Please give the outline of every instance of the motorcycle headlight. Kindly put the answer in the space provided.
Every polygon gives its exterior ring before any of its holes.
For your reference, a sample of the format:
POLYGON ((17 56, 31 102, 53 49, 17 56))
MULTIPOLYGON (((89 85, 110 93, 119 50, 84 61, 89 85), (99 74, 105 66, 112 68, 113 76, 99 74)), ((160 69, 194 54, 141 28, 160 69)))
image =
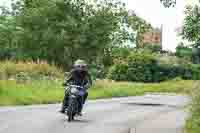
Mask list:
POLYGON ((79 91, 75 88, 71 88, 71 93, 73 94, 75 94, 79 91))

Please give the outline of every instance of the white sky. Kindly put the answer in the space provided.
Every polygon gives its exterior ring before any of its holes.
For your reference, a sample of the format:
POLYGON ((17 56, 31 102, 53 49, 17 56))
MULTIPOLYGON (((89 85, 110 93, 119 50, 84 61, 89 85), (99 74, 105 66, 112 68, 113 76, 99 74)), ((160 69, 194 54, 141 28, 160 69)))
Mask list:
MULTIPOLYGON (((160 4, 160 0, 122 0, 124 1, 128 4, 128 8, 131 9, 133 9, 136 13, 136 14, 145 19, 149 22, 155 27, 161 27, 161 24, 163 24, 163 47, 165 50, 169 50, 173 51, 176 49, 175 48, 180 40, 180 36, 178 39, 175 29, 181 26, 184 18, 184 8, 187 2, 197 1, 195 0, 176 0, 177 2, 177 4, 175 8, 173 8, 165 9, 161 3, 160 4)), ((4 4, 8 4, 10 0, 0 0, 0 5, 4 4)))

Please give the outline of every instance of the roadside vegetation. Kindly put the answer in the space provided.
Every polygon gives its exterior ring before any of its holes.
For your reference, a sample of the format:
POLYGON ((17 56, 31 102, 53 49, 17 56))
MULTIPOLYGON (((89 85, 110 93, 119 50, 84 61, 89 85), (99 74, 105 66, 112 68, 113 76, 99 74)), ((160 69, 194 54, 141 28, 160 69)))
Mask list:
MULTIPOLYGON (((51 80, 29 81, 19 82, 15 80, 0 80, 0 104, 1 106, 12 105, 23 105, 55 103, 61 102, 63 98, 64 94, 64 90, 62 86, 61 87, 62 81, 58 80, 57 81, 51 80)), ((188 81, 178 79, 177 80, 173 80, 159 83, 138 83, 122 82, 118 82, 106 80, 100 80, 95 82, 93 86, 89 91, 89 99, 98 99, 103 98, 120 97, 131 96, 142 95, 149 92, 153 92, 176 93, 185 94, 189 92, 193 85, 194 81, 186 80, 188 81)))
POLYGON ((199 133, 200 131, 200 82, 195 82, 194 86, 191 93, 192 100, 190 108, 190 115, 188 121, 187 119, 186 128, 187 133, 199 133))
MULTIPOLYGON (((89 70, 95 82, 89 93, 89 98, 93 99, 130 96, 142 95, 149 92, 170 92, 184 94, 192 94, 191 116, 187 124, 188 133, 200 133, 200 127, 199 109, 200 93, 199 85, 193 86, 200 78, 200 45, 199 41, 200 27, 199 19, 200 17, 198 5, 192 7, 190 6, 186 8, 186 16, 181 36, 195 44, 189 46, 182 43, 176 48, 176 53, 172 53, 162 50, 159 44, 149 43, 145 45, 144 36, 145 33, 151 32, 160 29, 155 29, 146 21, 138 16, 134 11, 126 10, 126 5, 122 2, 110 0, 97 0, 93 3, 86 0, 12 0, 10 7, 0 6, 0 106, 13 105, 26 105, 35 104, 58 103, 63 99, 64 91, 62 85, 64 73, 69 71, 74 61, 80 58, 86 60, 89 65, 89 70)), ((160 0, 166 8, 176 5, 175 0, 160 0)))
POLYGON ((9 79, 26 80, 31 80, 48 79, 56 79, 63 78, 63 74, 64 74, 62 69, 57 67, 58 66, 48 64, 46 61, 40 61, 38 60, 37 62, 29 61, 12 61, 7 60, 3 61, 0 61, 0 79, 3 80, 9 79))
POLYGON ((194 64, 190 58, 184 58, 179 50, 178 55, 162 51, 159 44, 144 44, 142 40, 143 33, 154 30, 152 26, 133 12, 131 13, 125 10, 123 3, 114 3, 106 0, 99 5, 97 11, 95 5, 91 5, 84 1, 80 3, 61 0, 57 2, 50 0, 23 1, 19 0, 18 2, 13 1, 11 10, 4 7, 0 8, 2 11, 0 17, 0 48, 0 80, 0 105, 19 105, 40 104, 61 102, 63 98, 64 92, 62 85, 64 73, 69 71, 74 60, 79 58, 84 59, 89 63, 89 70, 92 76, 95 81, 93 86, 90 90, 89 97, 91 99, 131 96, 142 95, 148 92, 163 92, 188 93, 192 87, 193 82, 200 79, 200 64, 194 64), (122 31, 122 24, 125 24, 134 31, 137 31, 139 35, 135 39, 134 34, 130 34, 126 31, 122 31), (127 41, 131 41, 130 47, 123 44, 127 41), (48 24, 42 23, 48 19, 48 24), (70 12, 65 16, 62 15, 66 12, 70 12), (132 46, 134 41, 137 47, 132 46), (88 5, 87 11, 83 11, 88 5), (78 11, 74 12, 75 8, 78 11), (6 36, 8 34, 11 36, 6 36))

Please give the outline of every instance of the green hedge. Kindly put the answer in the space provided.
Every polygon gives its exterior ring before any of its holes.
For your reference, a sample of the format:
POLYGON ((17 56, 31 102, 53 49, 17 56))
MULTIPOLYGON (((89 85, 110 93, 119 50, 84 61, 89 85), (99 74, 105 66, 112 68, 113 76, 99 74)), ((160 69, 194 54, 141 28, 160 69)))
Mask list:
POLYGON ((127 77, 128 73, 127 74, 128 70, 127 72, 128 68, 128 65, 126 64, 116 64, 118 65, 113 65, 110 69, 108 74, 108 78, 111 79, 118 81, 127 81, 127 77))
POLYGON ((194 64, 192 64, 185 66, 186 71, 185 69, 185 74, 184 77, 185 75, 184 79, 185 79, 200 80, 200 65, 194 64))
POLYGON ((158 74, 157 73, 156 69, 158 68, 157 65, 156 61, 153 55, 146 53, 141 54, 136 52, 137 53, 133 53, 127 58, 127 62, 125 61, 121 61, 121 64, 119 63, 114 64, 110 69, 108 73, 108 78, 111 79, 118 81, 134 81, 151 82, 155 80, 154 75, 158 74))
POLYGON ((128 58, 128 64, 127 77, 129 81, 135 81, 152 82, 154 80, 153 77, 153 75, 157 68, 156 61, 154 57, 152 57, 154 56, 149 54, 143 53, 144 54, 138 53, 135 53, 131 54, 128 58))
POLYGON ((200 65, 188 64, 183 64, 185 65, 179 64, 161 64, 157 61, 155 56, 149 53, 137 53, 137 52, 131 54, 126 61, 121 64, 119 63, 115 63, 110 69, 108 73, 108 78, 113 80, 120 81, 127 81, 146 82, 158 82, 167 80, 179 77, 184 78, 182 79, 200 80, 200 65))

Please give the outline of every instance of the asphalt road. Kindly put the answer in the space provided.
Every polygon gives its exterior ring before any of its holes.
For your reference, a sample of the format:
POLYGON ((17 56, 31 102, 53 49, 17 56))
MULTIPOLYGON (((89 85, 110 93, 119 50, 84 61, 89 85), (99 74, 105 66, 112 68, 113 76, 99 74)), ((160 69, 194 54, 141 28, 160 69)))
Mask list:
POLYGON ((20 107, 0 107, 0 133, 80 133, 78 132, 85 133, 183 133, 183 128, 184 124, 187 114, 184 107, 188 102, 190 100, 188 98, 183 96, 167 95, 145 95, 145 96, 111 99, 105 100, 89 101, 86 105, 84 109, 85 114, 81 117, 76 118, 76 121, 69 123, 67 121, 67 117, 57 112, 61 106, 59 104, 49 105, 39 105, 20 107))

